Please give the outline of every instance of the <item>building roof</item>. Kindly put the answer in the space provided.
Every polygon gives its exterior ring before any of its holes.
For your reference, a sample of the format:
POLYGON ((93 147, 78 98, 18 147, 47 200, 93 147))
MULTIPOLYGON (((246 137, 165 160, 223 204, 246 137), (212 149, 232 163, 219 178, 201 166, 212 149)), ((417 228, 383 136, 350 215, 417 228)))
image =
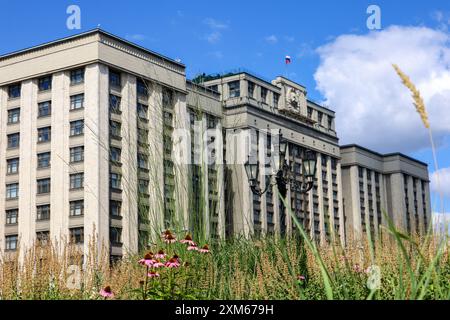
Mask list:
POLYGON ((122 42, 127 44, 135 48, 146 52, 150 54, 179 66, 185 68, 185 65, 175 60, 153 51, 129 41, 110 33, 99 28, 96 28, 91 30, 66 37, 34 46, 23 49, 5 54, 0 56, 0 61, 4 59, 10 58, 24 53, 34 51, 60 43, 69 41, 74 39, 91 35, 97 33, 103 34, 122 42))
POLYGON ((348 145, 344 145, 340 146, 341 151, 343 149, 356 148, 373 154, 380 157, 384 158, 394 156, 399 156, 405 158, 409 160, 428 167, 428 164, 399 152, 383 154, 374 151, 356 144, 346 144, 348 145))

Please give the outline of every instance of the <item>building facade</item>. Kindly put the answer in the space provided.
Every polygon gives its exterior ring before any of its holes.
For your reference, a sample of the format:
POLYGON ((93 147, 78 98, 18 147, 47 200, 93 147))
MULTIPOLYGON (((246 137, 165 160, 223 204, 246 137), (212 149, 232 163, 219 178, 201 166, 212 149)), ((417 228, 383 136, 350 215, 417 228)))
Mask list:
MULTIPOLYGON (((93 243, 99 250, 107 248, 112 259, 141 250, 167 227, 212 238, 223 238, 235 235, 254 236, 269 234, 293 234, 296 226, 287 211, 291 210, 309 234, 318 241, 336 240, 344 242, 348 230, 361 230, 359 190, 354 188, 354 166, 369 168, 371 177, 377 172, 384 176, 380 200, 390 212, 408 207, 409 219, 396 218, 406 226, 427 225, 430 219, 427 167, 406 157, 372 155, 374 162, 354 164, 348 148, 340 148, 333 111, 307 99, 306 88, 284 77, 267 81, 245 72, 210 77, 201 83, 186 81, 185 65, 97 29, 0 57, 0 247, 2 252, 25 248, 37 241, 70 241, 86 252, 93 243), (281 201, 275 184, 261 197, 252 194, 244 168, 245 161, 259 161, 259 184, 262 189, 273 182, 273 175, 279 168, 280 137, 289 143, 285 158, 295 179, 302 180, 302 159, 306 150, 312 150, 317 156, 317 171, 313 189, 307 195, 288 187, 286 201, 281 201), (424 193, 426 201, 412 201, 424 193), (419 224, 409 223, 418 216, 419 224), (408 177, 401 186, 404 172, 408 177)), ((365 193, 369 202, 368 182, 363 182, 365 193)), ((363 211, 371 214, 367 203, 363 211)))
POLYGON ((342 182, 345 186, 343 196, 347 230, 347 238, 359 239, 370 230, 372 240, 380 234, 380 225, 388 225, 387 217, 394 223, 397 228, 408 234, 423 234, 427 232, 431 222, 431 210, 427 164, 421 162, 399 153, 389 154, 380 154, 356 145, 341 146, 342 182))

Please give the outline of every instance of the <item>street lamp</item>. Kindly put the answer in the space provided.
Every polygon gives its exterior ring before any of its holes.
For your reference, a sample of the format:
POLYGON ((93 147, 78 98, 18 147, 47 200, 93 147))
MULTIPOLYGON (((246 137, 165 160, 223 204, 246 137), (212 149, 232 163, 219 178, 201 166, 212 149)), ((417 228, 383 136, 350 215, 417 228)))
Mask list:
POLYGON ((287 187, 290 186, 292 190, 302 193, 306 193, 313 188, 317 162, 315 151, 307 150, 304 152, 302 160, 302 182, 295 179, 285 158, 287 149, 288 141, 283 139, 281 134, 280 136, 279 152, 280 156, 280 167, 275 176, 275 183, 267 183, 265 188, 263 191, 259 186, 258 180, 259 172, 259 160, 255 163, 250 163, 250 158, 244 165, 251 190, 255 195, 262 196, 272 186, 277 185, 279 191, 283 198, 285 198, 287 193, 287 187))

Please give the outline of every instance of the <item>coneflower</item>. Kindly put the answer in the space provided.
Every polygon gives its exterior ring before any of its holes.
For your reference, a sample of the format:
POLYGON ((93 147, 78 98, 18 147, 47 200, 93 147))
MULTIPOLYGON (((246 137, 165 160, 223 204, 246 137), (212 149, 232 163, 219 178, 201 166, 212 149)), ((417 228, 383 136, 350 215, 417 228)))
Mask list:
POLYGON ((159 250, 157 254, 155 254, 155 258, 160 259, 164 259, 167 255, 163 250, 159 250))
POLYGON ((191 236, 189 234, 182 240, 180 240, 180 243, 187 244, 190 246, 194 246, 196 245, 191 236))
POLYGON ((207 244, 205 244, 202 248, 198 250, 200 253, 206 253, 204 254, 209 253, 210 253, 210 252, 209 248, 207 244))
POLYGON ((169 244, 174 243, 176 242, 176 238, 171 234, 169 234, 165 236, 164 241, 169 244))
POLYGON ((138 263, 142 265, 151 266, 152 266, 155 261, 154 259, 153 261, 153 254, 152 252, 148 252, 144 257, 144 258, 139 260, 138 263))
POLYGON ((106 286, 106 287, 100 290, 100 295, 106 299, 108 298, 112 298, 114 297, 114 293, 112 291, 110 286, 106 286))
POLYGON ((171 258, 170 260, 166 262, 165 266, 169 268, 178 268, 180 266, 179 259, 177 258, 171 258))
POLYGON ((160 274, 156 272, 152 271, 148 273, 148 277, 151 278, 155 278, 160 277, 160 274))
POLYGON ((161 262, 159 261, 161 260, 154 260, 156 261, 152 264, 152 268, 160 268, 164 266, 165 264, 161 262))
POLYGON ((195 245, 189 245, 187 248, 188 251, 197 251, 200 249, 195 245))

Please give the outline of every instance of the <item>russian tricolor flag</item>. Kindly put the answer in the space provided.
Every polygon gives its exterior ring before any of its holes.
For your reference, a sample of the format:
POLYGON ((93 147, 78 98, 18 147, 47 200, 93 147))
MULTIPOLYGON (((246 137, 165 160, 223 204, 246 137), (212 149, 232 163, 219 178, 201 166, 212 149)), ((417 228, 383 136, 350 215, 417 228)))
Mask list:
POLYGON ((291 62, 291 57, 290 56, 286 56, 285 58, 285 62, 286 64, 290 64, 291 62))

